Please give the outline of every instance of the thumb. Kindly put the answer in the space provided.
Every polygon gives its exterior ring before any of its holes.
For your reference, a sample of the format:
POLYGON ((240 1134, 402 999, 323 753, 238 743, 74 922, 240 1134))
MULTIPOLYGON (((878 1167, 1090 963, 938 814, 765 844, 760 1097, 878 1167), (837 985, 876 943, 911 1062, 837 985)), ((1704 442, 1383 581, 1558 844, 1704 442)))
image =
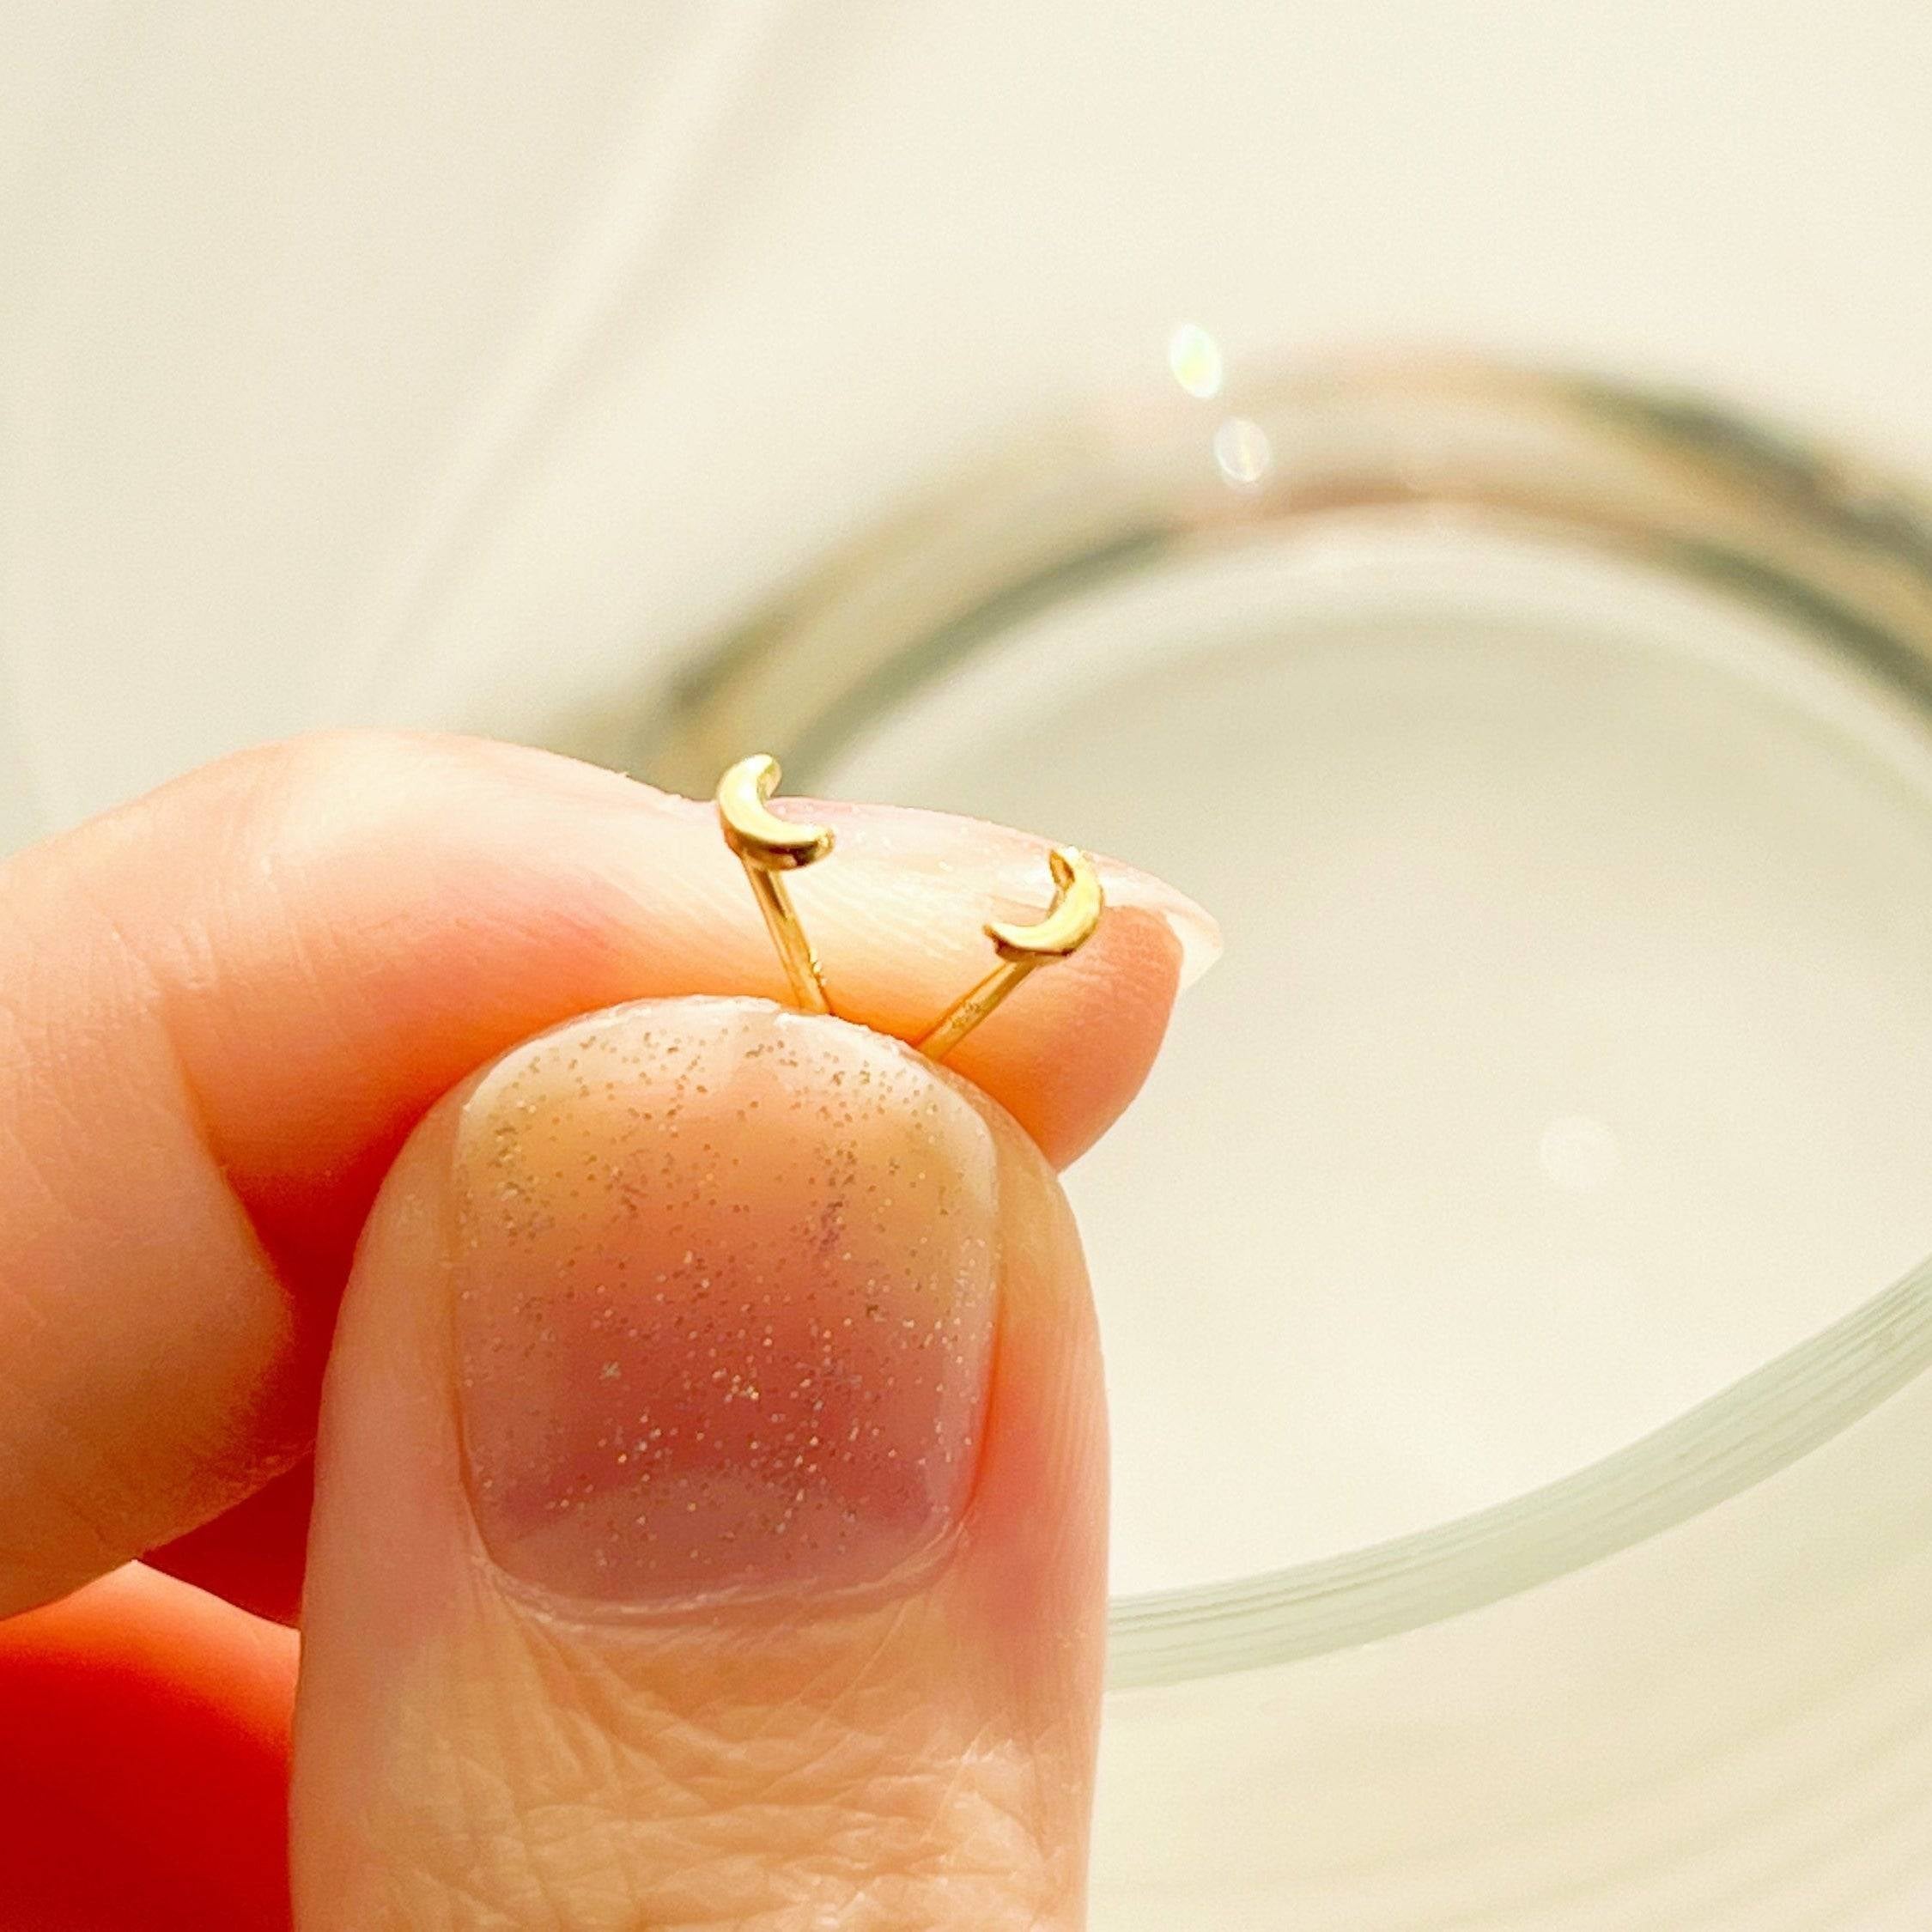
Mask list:
POLYGON ((643 1002, 572 1024, 513 1052, 438 1108, 404 1151, 366 1234, 345 1304, 325 1401, 297 1733, 293 1820, 296 1921, 302 1932, 410 1928, 899 1932, 1079 1926, 1104 1618, 1104 1428, 1097 1345, 1080 1256, 1059 1188, 1034 1145, 995 1104, 890 1038, 745 999, 643 1002))

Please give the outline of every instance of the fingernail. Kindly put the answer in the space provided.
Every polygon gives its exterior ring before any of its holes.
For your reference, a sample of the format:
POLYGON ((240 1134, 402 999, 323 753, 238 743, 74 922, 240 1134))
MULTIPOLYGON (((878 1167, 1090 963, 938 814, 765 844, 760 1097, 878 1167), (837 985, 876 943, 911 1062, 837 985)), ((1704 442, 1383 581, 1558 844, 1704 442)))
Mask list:
POLYGON ((478 1532, 495 1562, 523 1582, 572 1598, 649 1605, 833 1589, 878 1582, 942 1541, 960 1519, 973 1478, 987 1387, 997 1292, 996 1156, 987 1124, 973 1104, 913 1052, 867 1030, 743 999, 643 1002, 568 1025, 517 1050, 484 1077, 466 1103, 457 1133, 455 1310, 465 1475, 478 1532))

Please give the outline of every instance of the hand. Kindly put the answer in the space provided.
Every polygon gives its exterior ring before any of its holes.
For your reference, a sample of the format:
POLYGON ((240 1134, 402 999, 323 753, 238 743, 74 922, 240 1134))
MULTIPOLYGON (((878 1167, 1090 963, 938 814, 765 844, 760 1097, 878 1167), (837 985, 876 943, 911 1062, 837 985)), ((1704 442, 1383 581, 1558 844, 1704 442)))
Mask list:
POLYGON ((833 807, 839 851, 798 893, 848 1024, 780 1011, 778 969, 708 809, 547 756, 470 742, 340 736, 246 754, 16 859, 0 873, 0 1928, 242 1928, 287 1923, 281 1823, 295 1639, 234 1606, 293 1613, 319 1400, 290 1798, 294 1923, 304 1932, 404 1928, 1015 1929, 1078 1926, 1103 1644, 1106 1452, 1098 1354, 1081 1260, 1054 1171, 1101 1133, 1138 1088, 1166 1023, 1191 910, 1151 884, 1109 877, 1115 908, 1086 951, 1038 978, 939 1070, 900 1044, 983 970, 987 891, 1033 892, 1043 848, 992 828, 921 814, 833 807), (130 1563, 144 1553, 228 1601, 130 1563))

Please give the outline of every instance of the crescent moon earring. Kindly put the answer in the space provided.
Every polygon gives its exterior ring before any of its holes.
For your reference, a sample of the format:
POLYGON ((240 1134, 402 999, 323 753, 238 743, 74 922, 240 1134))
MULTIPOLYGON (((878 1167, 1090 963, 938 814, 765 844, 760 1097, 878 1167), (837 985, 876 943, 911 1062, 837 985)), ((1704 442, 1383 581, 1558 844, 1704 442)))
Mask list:
POLYGON ((1041 920, 1028 927, 993 921, 983 927, 1001 963, 957 1002, 915 1045, 935 1060, 944 1059, 1036 969, 1078 951, 1099 926, 1105 903, 1103 889, 1089 858, 1075 848, 1060 846, 1049 852, 1048 861, 1054 890, 1051 908, 1041 920))
POLYGON ((832 1013, 818 957, 798 917, 782 875, 817 863, 833 850, 834 835, 829 828, 780 819, 766 805, 782 775, 777 760, 762 753, 743 759, 726 770, 716 788, 715 804, 725 841, 742 865, 799 1010, 825 1016, 832 1013))
MULTIPOLYGON (((819 960, 799 919, 782 875, 818 862, 833 850, 834 834, 826 827, 780 818, 768 808, 781 775, 776 760, 762 753, 742 760, 727 769, 716 787, 715 805, 725 841, 743 867, 800 1011, 822 1015, 832 1014, 819 960)), ((945 1059, 1037 969, 1076 953, 1097 931, 1105 908, 1104 891, 1090 859, 1076 848, 1062 846, 1048 854, 1054 894, 1045 916, 1030 926, 993 921, 983 927, 1000 962, 914 1043, 934 1060, 945 1059)))

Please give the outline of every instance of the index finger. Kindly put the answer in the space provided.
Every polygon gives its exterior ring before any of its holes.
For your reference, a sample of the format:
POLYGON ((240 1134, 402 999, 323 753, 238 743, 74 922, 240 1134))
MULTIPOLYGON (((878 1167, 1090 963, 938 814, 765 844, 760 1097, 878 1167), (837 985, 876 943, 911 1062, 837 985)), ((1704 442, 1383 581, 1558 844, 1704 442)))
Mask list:
MULTIPOLYGON (((633 998, 701 993, 783 995, 784 979, 708 808, 557 757, 473 741, 341 734, 244 755, 14 860, 0 875, 0 1615, 50 1598, 218 1515, 297 1461, 307 1446, 336 1296, 375 1185, 408 1129, 438 1096, 481 1062, 556 1020, 633 998)), ((811 806, 837 825, 840 862, 817 868, 797 891, 843 1016, 901 1035, 930 1023, 986 964, 985 917, 1036 911, 1047 848, 1040 841, 937 814, 811 806)), ((1115 909, 1084 953, 1040 978, 963 1046, 951 1063, 1008 1108, 1056 1162, 1088 1145, 1134 1093, 1156 1050, 1190 944, 1212 943, 1202 916, 1163 888, 1116 870, 1106 874, 1115 909)))

